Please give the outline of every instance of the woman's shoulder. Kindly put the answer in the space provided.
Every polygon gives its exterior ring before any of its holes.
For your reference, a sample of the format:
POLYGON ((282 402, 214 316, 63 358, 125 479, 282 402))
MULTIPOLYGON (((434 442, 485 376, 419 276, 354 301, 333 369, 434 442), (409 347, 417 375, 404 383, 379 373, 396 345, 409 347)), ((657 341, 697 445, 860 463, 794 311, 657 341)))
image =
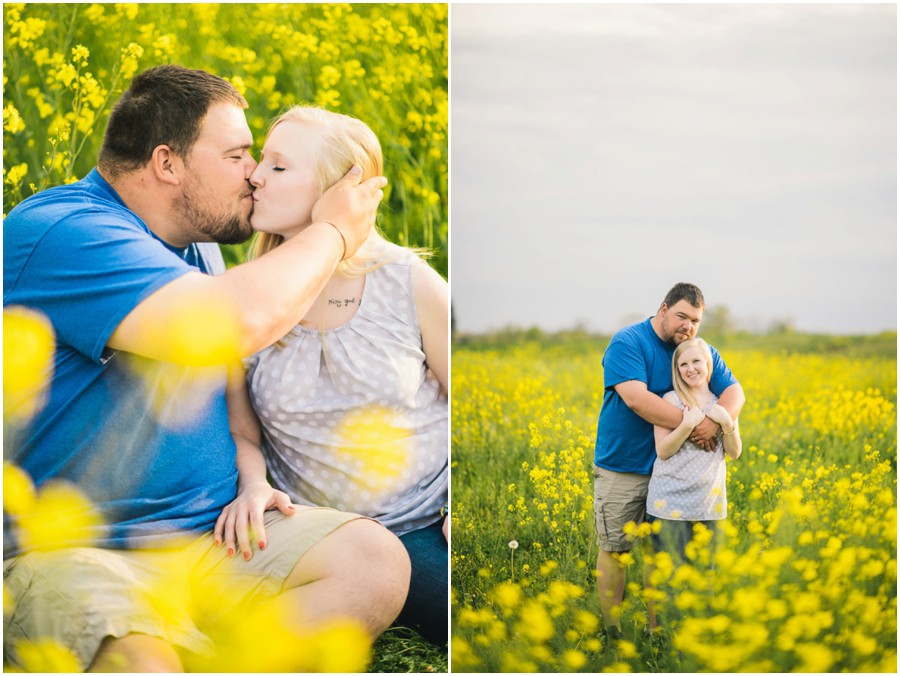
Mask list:
POLYGON ((422 260, 413 250, 387 241, 381 241, 376 249, 368 251, 368 260, 365 265, 367 275, 379 271, 389 270, 395 272, 407 270, 422 260))
POLYGON ((676 391, 673 390, 668 392, 663 396, 663 400, 676 406, 683 408, 684 404, 680 399, 676 391))

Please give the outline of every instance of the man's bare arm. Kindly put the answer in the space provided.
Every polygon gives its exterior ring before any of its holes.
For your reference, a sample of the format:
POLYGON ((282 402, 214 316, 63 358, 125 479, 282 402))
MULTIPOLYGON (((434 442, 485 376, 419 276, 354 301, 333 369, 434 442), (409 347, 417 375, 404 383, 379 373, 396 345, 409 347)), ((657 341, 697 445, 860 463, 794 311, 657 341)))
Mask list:
POLYGON ((640 381, 632 380, 614 385, 615 390, 631 410, 651 424, 670 429, 676 429, 682 420, 682 413, 678 408, 666 402, 660 397, 649 391, 646 384, 640 381))
POLYGON ((727 411, 734 421, 738 418, 746 401, 742 387, 739 383, 735 383, 724 390, 717 403, 727 411))
POLYGON ((129 313, 113 333, 108 343, 109 347, 160 360, 199 366, 220 364, 265 348, 284 336, 304 315, 326 284, 340 259, 352 255, 365 240, 372 226, 384 183, 381 176, 358 184, 358 177, 349 175, 322 196, 314 211, 315 221, 303 231, 259 259, 235 267, 218 276, 188 273, 158 289, 129 313), (217 326, 198 326, 190 318, 209 315, 217 326))

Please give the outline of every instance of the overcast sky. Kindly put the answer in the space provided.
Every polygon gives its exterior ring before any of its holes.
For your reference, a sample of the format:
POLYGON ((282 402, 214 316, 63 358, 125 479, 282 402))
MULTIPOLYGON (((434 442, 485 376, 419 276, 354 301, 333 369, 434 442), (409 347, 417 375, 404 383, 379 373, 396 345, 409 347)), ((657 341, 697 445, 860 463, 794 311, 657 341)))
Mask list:
POLYGON ((791 320, 799 330, 848 334, 897 329, 896 10, 895 5, 735 5, 713 4, 497 5, 451 4, 451 287, 457 329, 478 333, 510 325, 558 330, 580 324, 605 333, 654 313, 668 288, 677 281, 692 281, 703 289, 708 307, 725 304, 746 329, 766 329, 772 321, 791 320))

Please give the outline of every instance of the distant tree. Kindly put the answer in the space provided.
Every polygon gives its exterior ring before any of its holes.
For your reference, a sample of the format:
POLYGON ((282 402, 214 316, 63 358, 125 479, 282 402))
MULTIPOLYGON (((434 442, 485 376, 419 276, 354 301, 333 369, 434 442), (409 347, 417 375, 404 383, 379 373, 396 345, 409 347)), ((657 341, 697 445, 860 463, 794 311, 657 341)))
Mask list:
POLYGON ((796 328, 794 319, 791 317, 781 319, 776 319, 770 323, 767 332, 771 335, 792 335, 796 333, 796 328))
POLYGON ((704 310, 702 321, 702 330, 704 334, 720 336, 726 336, 737 332, 738 328, 737 323, 728 307, 723 305, 715 305, 704 310))

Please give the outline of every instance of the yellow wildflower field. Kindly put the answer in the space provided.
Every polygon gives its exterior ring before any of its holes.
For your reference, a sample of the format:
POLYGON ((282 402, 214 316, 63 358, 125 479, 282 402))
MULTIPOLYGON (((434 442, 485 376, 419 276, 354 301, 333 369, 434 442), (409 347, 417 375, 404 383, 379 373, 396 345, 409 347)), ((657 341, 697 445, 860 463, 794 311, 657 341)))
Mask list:
MULTIPOLYGON (((269 122, 287 107, 298 103, 313 104, 360 118, 372 128, 383 145, 388 183, 379 223, 388 238, 401 244, 433 249, 435 268, 447 276, 448 59, 447 4, 165 4, 8 4, 3 5, 3 152, 4 214, 36 190, 83 177, 95 164, 108 112, 135 73, 163 62, 204 69, 230 80, 249 101, 248 122, 260 150, 269 122)), ((237 262, 242 251, 227 249, 231 262, 237 262)))
POLYGON ((702 546, 711 534, 700 528, 687 552, 690 562, 677 568, 665 553, 654 555, 653 590, 645 590, 642 582, 647 556, 639 542, 651 533, 648 525, 629 527, 636 547, 619 561, 627 569, 622 638, 607 640, 602 632, 594 571, 597 549, 593 528, 592 466, 596 425, 603 392, 602 345, 597 341, 567 344, 527 342, 493 348, 457 346, 453 356, 452 671, 519 672, 794 672, 895 672, 897 639, 896 574, 896 352, 892 347, 868 357, 852 350, 823 353, 743 348, 721 350, 745 390, 747 401, 740 419, 745 453, 736 461, 727 461, 729 517, 721 545, 712 551, 702 546), (662 630, 652 635, 646 631, 648 599, 663 613, 662 630))

